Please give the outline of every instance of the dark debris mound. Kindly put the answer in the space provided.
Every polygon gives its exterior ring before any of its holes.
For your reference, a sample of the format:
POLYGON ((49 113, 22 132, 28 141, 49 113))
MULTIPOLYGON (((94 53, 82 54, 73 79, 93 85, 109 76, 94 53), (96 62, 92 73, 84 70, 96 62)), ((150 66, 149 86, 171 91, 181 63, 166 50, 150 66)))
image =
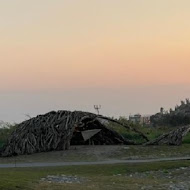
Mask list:
POLYGON ((112 145, 117 144, 135 144, 131 141, 128 141, 116 132, 106 127, 104 120, 109 120, 109 118, 104 117, 103 119, 98 115, 86 112, 76 111, 72 112, 68 111, 59 111, 57 112, 53 111, 44 115, 40 115, 34 118, 32 118, 19 124, 18 125, 15 131, 14 131, 1 151, 1 156, 11 156, 27 154, 31 154, 39 152, 44 152, 56 150, 64 150, 68 149, 71 143, 79 145, 80 144, 108 144, 112 145), (80 138, 76 136, 79 134, 80 138))
POLYGON ((166 134, 162 135, 156 139, 145 144, 146 145, 174 145, 178 146, 182 144, 183 138, 185 136, 190 132, 190 125, 186 126, 180 127, 179 128, 170 132, 166 134))

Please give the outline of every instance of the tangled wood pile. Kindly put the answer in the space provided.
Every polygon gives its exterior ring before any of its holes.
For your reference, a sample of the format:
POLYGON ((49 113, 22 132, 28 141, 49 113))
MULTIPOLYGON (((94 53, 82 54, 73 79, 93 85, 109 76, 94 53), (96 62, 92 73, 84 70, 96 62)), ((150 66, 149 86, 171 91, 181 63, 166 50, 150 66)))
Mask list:
POLYGON ((45 152, 55 150, 64 150, 69 149, 70 145, 110 145, 125 144, 132 145, 137 144, 130 140, 126 139, 115 131, 107 127, 107 123, 114 122, 124 127, 129 131, 132 131, 136 133, 146 141, 146 145, 181 145, 183 138, 190 130, 190 126, 181 127, 167 134, 165 134, 156 139, 151 141, 141 132, 136 129, 129 126, 125 124, 121 123, 117 120, 86 112, 76 111, 72 112, 68 111, 60 111, 56 112, 54 111, 48 113, 44 115, 40 115, 34 118, 32 118, 17 125, 16 130, 12 134, 5 145, 0 151, 0 156, 12 156, 17 155, 30 154, 40 152, 45 152))
POLYGON ((123 138, 122 136, 115 131, 109 128, 104 124, 106 122, 100 116, 93 119, 88 116, 82 118, 81 122, 76 127, 71 140, 71 145, 92 145, 108 145, 127 144, 135 144, 134 142, 123 138))
POLYGON ((51 112, 44 115, 40 115, 36 117, 23 122, 17 126, 16 130, 12 134, 8 141, 4 147, 1 153, 2 156, 7 156, 27 154, 31 154, 37 152, 41 152, 53 150, 61 150, 68 149, 70 140, 73 132, 75 123, 79 122, 79 118, 83 116, 82 113, 69 112, 65 111, 60 111, 56 112, 51 112))
MULTIPOLYGON (((72 112, 68 111, 60 111, 56 112, 52 111, 44 115, 40 115, 36 117, 23 122, 17 126, 16 130, 14 131, 1 151, 1 156, 12 156, 17 155, 30 154, 40 152, 45 152, 55 150, 64 150, 69 149, 70 143, 79 145, 80 144, 105 144, 109 145, 120 144, 135 144, 134 142, 124 139, 121 135, 114 131, 106 127, 105 122, 106 121, 118 122, 117 121, 104 117, 94 114, 85 112, 77 111, 72 112)), ((128 126, 123 125, 124 127, 129 128, 128 126)))
POLYGON ((146 145, 174 145, 178 146, 182 144, 183 138, 183 137, 187 135, 188 132, 190 132, 190 125, 186 126, 180 127, 179 128, 166 134, 162 135, 156 139, 145 144, 146 145))

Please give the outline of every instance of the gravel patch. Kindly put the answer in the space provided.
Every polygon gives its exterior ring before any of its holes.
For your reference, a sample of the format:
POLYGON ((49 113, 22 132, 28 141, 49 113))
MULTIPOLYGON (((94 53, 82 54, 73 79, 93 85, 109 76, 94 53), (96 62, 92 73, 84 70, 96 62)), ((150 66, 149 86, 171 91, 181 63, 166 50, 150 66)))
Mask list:
POLYGON ((159 189, 162 190, 190 190, 190 167, 180 167, 182 168, 167 170, 151 171, 140 173, 137 172, 130 175, 130 177, 137 178, 144 178, 142 179, 148 178, 150 177, 156 181, 163 180, 161 181, 165 181, 164 183, 160 183, 152 185, 143 186, 142 185, 140 189, 145 190, 159 189))
POLYGON ((71 176, 61 175, 57 176, 53 175, 49 175, 45 178, 43 178, 39 181, 43 182, 54 183, 60 183, 58 184, 63 183, 71 184, 74 183, 81 183, 85 180, 82 178, 80 178, 76 176, 71 176))

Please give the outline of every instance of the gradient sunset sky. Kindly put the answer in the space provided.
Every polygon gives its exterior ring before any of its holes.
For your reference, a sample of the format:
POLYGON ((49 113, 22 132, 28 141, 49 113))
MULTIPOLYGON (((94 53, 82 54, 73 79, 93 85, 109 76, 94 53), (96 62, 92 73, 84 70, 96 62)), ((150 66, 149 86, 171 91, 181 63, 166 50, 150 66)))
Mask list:
POLYGON ((161 105, 167 109, 176 105, 181 99, 190 98, 190 0, 184 0, 35 0, 31 1, 21 0, 0 0, 0 120, 9 121, 21 121, 26 118, 25 113, 34 116, 50 111, 62 109, 90 111, 94 113, 93 104, 102 104, 101 114, 112 116, 127 116, 131 113, 152 114, 158 112, 161 105))

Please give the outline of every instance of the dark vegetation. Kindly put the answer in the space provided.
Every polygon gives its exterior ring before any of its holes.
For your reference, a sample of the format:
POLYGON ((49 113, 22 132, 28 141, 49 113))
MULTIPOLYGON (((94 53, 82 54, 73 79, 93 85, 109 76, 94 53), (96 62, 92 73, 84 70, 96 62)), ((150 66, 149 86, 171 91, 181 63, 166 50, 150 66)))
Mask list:
MULTIPOLYGON (((146 142, 144 138, 138 133, 135 132, 135 131, 125 128, 122 126, 116 123, 114 123, 110 122, 108 126, 110 128, 116 131, 124 137, 124 138, 135 141, 135 142, 140 144, 144 142, 146 142)), ((126 125, 131 127, 132 128, 142 132, 148 137, 149 132, 144 128, 140 125, 136 124, 134 124, 128 121, 128 119, 124 117, 120 117, 118 120, 118 122, 120 122, 126 125)), ((116 118, 115 120, 117 120, 116 118)))
POLYGON ((151 121, 152 125, 156 127, 157 126, 170 126, 172 127, 186 125, 190 124, 190 100, 188 99, 185 100, 187 101, 181 101, 181 105, 179 106, 177 105, 174 110, 170 109, 170 111, 164 111, 163 107, 162 109, 161 107, 160 113, 154 114, 156 115, 151 116, 151 121))
POLYGON ((11 134, 16 128, 17 125, 15 124, 13 124, 1 122, 0 127, 0 148, 5 144, 8 138, 11 134))

